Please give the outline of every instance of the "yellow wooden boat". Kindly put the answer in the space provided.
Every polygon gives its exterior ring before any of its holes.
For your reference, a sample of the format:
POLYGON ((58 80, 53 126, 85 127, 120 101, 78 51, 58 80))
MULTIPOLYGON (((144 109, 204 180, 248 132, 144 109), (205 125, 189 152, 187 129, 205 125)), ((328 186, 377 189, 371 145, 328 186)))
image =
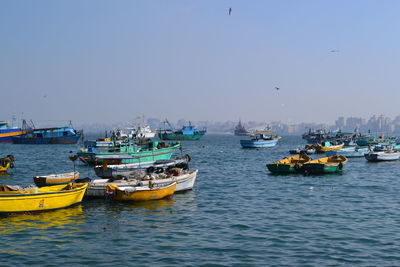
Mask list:
POLYGON ((31 187, 23 189, 18 186, 0 185, 0 213, 23 213, 38 212, 56 209, 63 208, 73 205, 82 201, 83 197, 88 185, 87 183, 77 183, 75 184, 71 183, 66 185, 60 185, 41 187, 39 188, 35 187, 31 187))
POLYGON ((313 160, 303 164, 302 169, 305 173, 314 174, 333 173, 342 171, 344 167, 344 164, 346 164, 348 160, 345 156, 339 155, 333 155, 335 156, 326 157, 313 160))
POLYGON ((79 178, 80 173, 76 171, 77 172, 73 172, 58 174, 54 174, 43 176, 37 176, 33 178, 35 184, 40 187, 45 186, 67 184, 73 181, 74 180, 79 178))
POLYGON ((318 153, 323 153, 327 151, 330 151, 342 149, 344 147, 344 143, 336 144, 338 143, 332 142, 333 143, 326 141, 320 144, 316 145, 315 148, 318 153))
POLYGON ((137 201, 156 200, 165 198, 174 194, 176 187, 176 182, 173 182, 165 186, 152 186, 150 183, 149 186, 131 186, 119 187, 113 184, 109 184, 107 187, 107 193, 113 195, 113 199, 117 201, 137 201))
POLYGON ((273 162, 267 165, 268 170, 273 173, 293 173, 300 172, 303 164, 312 160, 311 157, 304 153, 300 154, 285 158, 279 161, 273 162))
POLYGON ((2 158, 0 158, 0 174, 2 174, 7 173, 8 169, 14 167, 14 159, 13 155, 7 155, 6 157, 2 158))

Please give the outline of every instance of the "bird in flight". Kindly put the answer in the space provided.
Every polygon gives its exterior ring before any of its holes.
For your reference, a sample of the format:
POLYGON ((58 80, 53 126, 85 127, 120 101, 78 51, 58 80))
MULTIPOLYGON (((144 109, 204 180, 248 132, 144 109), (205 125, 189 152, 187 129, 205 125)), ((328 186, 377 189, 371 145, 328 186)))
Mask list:
POLYGON ((228 14, 231 15, 232 9, 233 8, 229 8, 228 14))
POLYGON ((331 50, 330 52, 334 53, 335 52, 339 52, 339 50, 331 50))
POLYGON ((277 90, 281 89, 279 87, 275 87, 276 91, 277 90))

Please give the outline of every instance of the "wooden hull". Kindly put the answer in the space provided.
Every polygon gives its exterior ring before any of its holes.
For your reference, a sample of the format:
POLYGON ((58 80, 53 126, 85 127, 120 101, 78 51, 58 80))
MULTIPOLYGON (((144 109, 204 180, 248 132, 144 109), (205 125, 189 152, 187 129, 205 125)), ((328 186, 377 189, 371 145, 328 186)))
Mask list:
POLYGON ((288 173, 298 173, 302 171, 302 165, 310 161, 312 159, 307 155, 303 154, 299 154, 299 155, 292 156, 279 161, 277 161, 267 165, 268 170, 273 173, 283 174, 288 173))
MULTIPOLYGON (((115 185, 119 187, 130 186, 135 186, 138 184, 138 180, 115 180, 111 181, 108 179, 94 179, 89 185, 86 194, 88 197, 99 198, 104 198, 106 194, 107 186, 111 184, 115 185)), ((157 179, 151 181, 157 186, 164 186, 170 184, 176 180, 176 187, 175 192, 180 192, 190 190, 193 188, 195 181, 197 176, 198 170, 192 170, 182 175, 165 179, 157 179)), ((140 181, 141 185, 148 186, 148 181, 140 181)))
POLYGON ((71 173, 57 174, 50 175, 44 176, 37 176, 33 178, 35 184, 40 187, 46 186, 57 185, 67 184, 73 181, 74 180, 79 178, 80 173, 78 172, 72 173, 74 172, 69 172, 71 173))
POLYGON ((343 148, 344 144, 340 144, 342 145, 325 146, 320 147, 316 147, 316 151, 319 153, 322 153, 327 151, 331 151, 338 150, 343 148))
POLYGON ((62 185, 43 187, 38 189, 34 188, 30 191, 14 191, 0 192, 0 213, 17 213, 38 212, 56 209, 63 208, 76 204, 82 201, 87 186, 86 182, 81 184, 76 184, 68 189, 62 190, 67 186, 62 185))
MULTIPOLYGON (((175 182, 165 187, 150 188, 148 187, 134 187, 134 191, 130 191, 125 187, 118 188, 118 187, 114 189, 114 194, 113 199, 117 201, 140 201, 157 200, 165 198, 174 194, 176 186, 175 182)), ((109 184, 109 189, 111 186, 109 184)))
POLYGON ((327 157, 314 160, 311 161, 306 163, 302 165, 302 171, 306 174, 318 174, 333 173, 340 172, 343 170, 344 166, 347 162, 348 161, 346 157, 339 155, 334 155, 336 156, 327 157))

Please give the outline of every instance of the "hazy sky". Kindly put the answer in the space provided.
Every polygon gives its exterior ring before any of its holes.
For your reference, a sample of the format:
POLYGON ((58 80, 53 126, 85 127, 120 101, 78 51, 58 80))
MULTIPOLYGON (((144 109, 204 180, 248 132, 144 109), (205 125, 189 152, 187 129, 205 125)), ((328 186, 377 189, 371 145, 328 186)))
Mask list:
POLYGON ((332 122, 340 115, 367 117, 375 113, 393 117, 400 114, 398 104, 400 97, 400 1, 337 0, 333 1, 281 0, 277 1, 171 0, 84 1, 0 0, 0 57, 1 119, 10 120, 12 115, 37 120, 71 120, 76 123, 126 121, 141 115, 158 118, 219 121, 230 120, 282 121, 286 123, 307 122, 332 122), (227 10, 231 7, 233 11, 229 17, 227 10))

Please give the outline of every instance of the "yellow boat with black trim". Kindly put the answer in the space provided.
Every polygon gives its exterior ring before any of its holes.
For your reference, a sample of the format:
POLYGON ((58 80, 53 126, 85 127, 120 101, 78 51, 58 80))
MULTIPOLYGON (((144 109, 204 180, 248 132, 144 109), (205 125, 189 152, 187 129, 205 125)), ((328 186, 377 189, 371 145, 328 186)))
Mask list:
POLYGON ((2 158, 0 158, 0 174, 4 174, 7 173, 8 169, 14 167, 14 159, 13 155, 7 155, 6 157, 2 158))
POLYGON ((67 185, 60 185, 41 187, 40 188, 34 187, 30 187, 23 189, 18 186, 0 185, 0 213, 25 213, 38 212, 63 208, 76 204, 82 201, 83 197, 88 185, 87 183, 71 183, 67 185))
POLYGON ((304 153, 300 154, 285 158, 279 161, 273 162, 267 165, 268 170, 273 173, 292 173, 301 172, 301 168, 303 164, 308 162, 312 160, 311 157, 304 153))
POLYGON ((129 186, 119 187, 113 184, 109 184, 107 187, 107 194, 111 194, 114 200, 119 201, 138 201, 157 200, 165 198, 174 194, 176 187, 176 181, 164 186, 153 186, 150 184, 147 186, 129 186))
POLYGON ((44 186, 48 186, 66 184, 73 182, 73 180, 78 179, 80 174, 78 171, 74 171, 76 172, 63 173, 59 174, 54 174, 42 176, 37 176, 33 178, 35 184, 40 187, 44 186))
POLYGON ((307 174, 319 174, 330 173, 341 172, 343 169, 348 160, 345 156, 339 155, 333 155, 335 156, 326 157, 313 160, 306 163, 302 165, 302 171, 307 174))
POLYGON ((326 141, 319 144, 315 145, 316 152, 319 153, 323 153, 327 151, 330 151, 342 149, 344 147, 344 143, 341 143, 333 142, 326 141))

